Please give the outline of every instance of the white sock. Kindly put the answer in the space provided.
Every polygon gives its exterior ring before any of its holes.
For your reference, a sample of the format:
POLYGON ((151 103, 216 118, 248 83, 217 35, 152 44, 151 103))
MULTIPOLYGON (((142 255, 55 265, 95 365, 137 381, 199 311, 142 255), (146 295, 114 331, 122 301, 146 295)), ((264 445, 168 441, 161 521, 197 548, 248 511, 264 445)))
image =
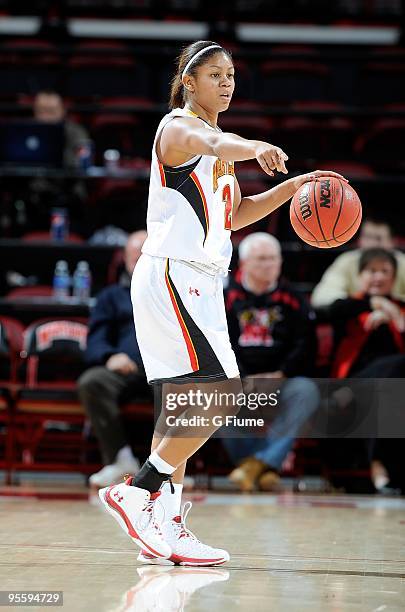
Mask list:
POLYGON ((174 493, 172 493, 170 483, 165 481, 160 489, 161 494, 159 500, 164 508, 165 516, 164 520, 170 520, 176 516, 180 515, 181 511, 181 501, 183 486, 182 484, 173 483, 174 493))
POLYGON ((165 474, 172 474, 176 469, 176 467, 172 466, 161 458, 156 451, 153 451, 149 457, 148 459, 152 464, 158 471, 159 472, 165 474))

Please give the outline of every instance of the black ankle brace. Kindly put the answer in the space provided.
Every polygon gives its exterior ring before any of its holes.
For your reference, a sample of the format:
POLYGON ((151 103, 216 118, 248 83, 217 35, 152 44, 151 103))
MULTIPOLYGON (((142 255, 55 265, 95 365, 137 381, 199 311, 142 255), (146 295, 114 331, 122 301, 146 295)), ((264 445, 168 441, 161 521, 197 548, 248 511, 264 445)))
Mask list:
POLYGON ((154 493, 158 491, 163 483, 169 481, 171 486, 171 492, 174 493, 174 487, 172 483, 172 476, 169 474, 160 473, 150 461, 146 460, 140 470, 132 480, 132 485, 149 491, 149 492, 154 493))

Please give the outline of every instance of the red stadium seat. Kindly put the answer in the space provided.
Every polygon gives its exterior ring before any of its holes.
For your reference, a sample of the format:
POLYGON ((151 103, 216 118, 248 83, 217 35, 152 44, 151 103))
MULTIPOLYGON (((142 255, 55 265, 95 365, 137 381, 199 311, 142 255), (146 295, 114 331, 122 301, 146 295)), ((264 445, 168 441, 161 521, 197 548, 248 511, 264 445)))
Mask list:
POLYGON ((6 480, 9 484, 9 475, 13 463, 15 443, 14 414, 14 409, 15 397, 18 391, 17 373, 20 362, 20 352, 22 348, 23 338, 23 325, 16 319, 4 316, 0 316, 0 469, 5 469, 6 480))
POLYGON ((31 38, 15 38, 17 39, 6 40, 1 46, 3 50, 8 52, 2 56, 3 62, 8 56, 8 62, 13 63, 50 64, 59 63, 60 59, 58 51, 55 45, 48 41, 31 38))
POLYGON ((331 112, 335 111, 338 112, 344 110, 345 106, 339 102, 335 101, 329 101, 319 99, 321 100, 305 100, 293 101, 291 105, 291 109, 297 111, 309 112, 320 111, 331 112))
POLYGON ((124 43, 116 40, 100 39, 102 40, 93 39, 88 40, 81 40, 75 45, 75 49, 80 52, 81 51, 98 52, 102 55, 105 55, 106 51, 109 55, 112 54, 122 54, 127 55, 131 53, 131 48, 124 43))
POLYGON ((103 43, 91 42, 83 42, 76 47, 76 54, 69 59, 67 79, 65 85, 65 94, 75 96, 93 96, 97 95, 108 96, 123 96, 144 95, 149 93, 149 74, 146 64, 138 62, 133 58, 129 49, 123 44, 110 41, 107 46, 103 43), (107 48, 108 53, 104 52, 107 48))
POLYGON ((321 160, 325 158, 346 159, 353 156, 355 133, 353 122, 347 118, 322 116, 313 118, 295 116, 282 119, 275 123, 275 127, 272 133, 272 142, 280 145, 289 155, 292 160, 321 160))
POLYGON ((376 175, 375 171, 368 165, 360 162, 336 160, 329 161, 322 161, 317 164, 318 168, 327 170, 332 169, 350 179, 367 179, 375 177, 376 175))
POLYGON ((25 364, 25 384, 27 389, 32 390, 49 389, 54 387, 60 390, 70 390, 75 387, 75 380, 82 370, 83 366, 83 357, 86 346, 87 332, 86 320, 81 318, 68 319, 56 318, 54 319, 41 319, 34 322, 25 329, 22 353, 25 364))
POLYGON ((31 92, 43 89, 57 89, 60 84, 60 58, 55 46, 47 41, 30 39, 17 39, 6 41, 1 45, 0 62, 0 77, 2 84, 2 94, 12 93, 31 92))
POLYGON ((125 108, 126 112, 133 108, 134 111, 140 107, 147 108, 153 108, 153 101, 146 97, 140 96, 114 96, 110 97, 104 97, 102 100, 102 109, 112 108, 116 109, 121 108, 125 108))
POLYGON ((322 146, 323 130, 318 121, 312 118, 300 117, 290 117, 280 119, 276 124, 272 133, 272 142, 282 147, 292 160, 301 159, 315 159, 321 155, 322 146))
MULTIPOLYGON (((53 242, 49 232, 44 232, 36 231, 25 234, 20 238, 25 242, 32 242, 30 243, 39 242, 53 242)), ((66 238, 63 242, 68 243, 74 243, 78 244, 84 242, 84 239, 80 235, 75 233, 70 232, 66 238)))
POLYGON ((260 66, 260 77, 256 85, 255 97, 270 104, 290 104, 298 100, 327 99, 329 95, 329 79, 330 69, 325 65, 318 62, 298 61, 269 60, 264 62, 260 66))
POLYGON ((37 285, 35 286, 23 287, 19 287, 11 290, 6 294, 6 299, 13 300, 23 299, 33 297, 49 297, 53 295, 53 287, 48 285, 37 285))
POLYGON ((405 119, 394 119, 387 119, 377 120, 370 130, 358 138, 355 145, 356 152, 362 160, 377 163, 379 169, 383 168, 391 171, 394 167, 401 167, 401 160, 403 160, 403 148, 405 140, 405 119))
POLYGON ((219 125, 223 131, 236 133, 240 136, 250 139, 265 140, 265 141, 269 139, 274 123, 270 118, 253 114, 236 114, 230 113, 219 117, 219 125))
POLYGON ((123 229, 128 232, 137 230, 145 227, 146 223, 147 195, 147 184, 143 181, 106 179, 100 182, 97 190, 92 197, 92 206, 97 208, 98 227, 104 227, 105 225, 112 224, 123 229))
MULTIPOLYGON (((21 380, 25 380, 17 394, 13 421, 15 441, 11 464, 11 470, 79 471, 85 473, 92 473, 100 468, 99 463, 89 463, 87 457, 89 442, 83 428, 86 420, 86 415, 77 395, 77 379, 84 368, 83 358, 87 339, 87 325, 85 319, 77 318, 39 319, 26 328, 23 337, 21 380)), ((153 405, 141 397, 138 401, 127 402, 123 407, 123 416, 134 418, 149 419, 153 414, 153 405)))
POLYGON ((253 72, 251 68, 247 62, 239 59, 234 59, 233 61, 235 69, 235 91, 234 96, 237 98, 244 98, 248 99, 252 98, 253 94, 253 72))
POLYGON ((405 77, 405 61, 395 62, 369 62, 361 71, 359 82, 359 100, 365 105, 374 105, 404 102, 403 85, 405 77))
POLYGON ((299 57, 306 56, 319 56, 320 54, 319 50, 314 46, 310 45, 296 44, 285 44, 281 45, 274 45, 271 50, 271 55, 282 56, 290 55, 299 57))
POLYGON ((102 155, 105 150, 110 149, 116 149, 120 152, 121 156, 132 157, 146 157, 150 156, 153 142, 153 135, 147 124, 131 114, 127 113, 104 113, 95 117, 91 126, 91 131, 94 138, 96 150, 96 156, 99 162, 102 163, 102 155))
MULTIPOLYGON (((42 465, 37 461, 36 454, 42 440, 49 428, 49 421, 62 422, 79 428, 79 432, 73 432, 72 436, 80 441, 85 415, 77 396, 76 387, 77 378, 84 368, 83 356, 86 345, 87 327, 84 319, 55 319, 36 320, 25 330, 22 354, 23 362, 22 375, 25 381, 17 396, 15 411, 16 445, 18 454, 13 465, 14 469, 46 468, 53 470, 68 469, 67 453, 61 446, 56 452, 49 465, 42 465)), ((69 443, 69 434, 60 438, 69 443)), ((74 456, 74 462, 78 462, 77 452, 74 456)))
POLYGON ((24 327, 19 321, 13 318, 4 316, 0 316, 0 386, 3 388, 12 389, 17 383, 17 376, 18 366, 20 362, 20 354, 23 344, 23 333, 24 327))

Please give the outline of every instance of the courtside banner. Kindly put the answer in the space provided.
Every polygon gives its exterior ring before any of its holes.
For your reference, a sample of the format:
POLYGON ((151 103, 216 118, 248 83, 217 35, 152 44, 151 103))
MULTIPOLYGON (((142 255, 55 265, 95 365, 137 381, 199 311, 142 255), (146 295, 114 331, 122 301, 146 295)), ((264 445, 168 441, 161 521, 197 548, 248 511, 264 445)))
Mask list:
POLYGON ((212 435, 219 437, 267 437, 271 433, 272 438, 405 438, 405 379, 369 379, 361 378, 339 379, 282 378, 248 377, 241 380, 236 379, 208 382, 183 381, 174 383, 168 382, 155 386, 155 422, 158 435, 176 437, 208 437, 212 435))

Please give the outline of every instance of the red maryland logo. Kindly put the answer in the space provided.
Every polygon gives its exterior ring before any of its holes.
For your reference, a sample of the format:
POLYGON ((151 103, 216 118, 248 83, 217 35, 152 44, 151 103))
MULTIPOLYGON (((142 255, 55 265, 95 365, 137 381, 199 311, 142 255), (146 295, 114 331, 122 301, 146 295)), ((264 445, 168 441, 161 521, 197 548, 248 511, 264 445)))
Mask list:
POLYGON ((77 342, 83 351, 86 347, 87 331, 87 326, 79 322, 63 321, 53 321, 40 325, 36 330, 36 341, 38 350, 45 350, 51 346, 55 341, 66 340, 77 342))

